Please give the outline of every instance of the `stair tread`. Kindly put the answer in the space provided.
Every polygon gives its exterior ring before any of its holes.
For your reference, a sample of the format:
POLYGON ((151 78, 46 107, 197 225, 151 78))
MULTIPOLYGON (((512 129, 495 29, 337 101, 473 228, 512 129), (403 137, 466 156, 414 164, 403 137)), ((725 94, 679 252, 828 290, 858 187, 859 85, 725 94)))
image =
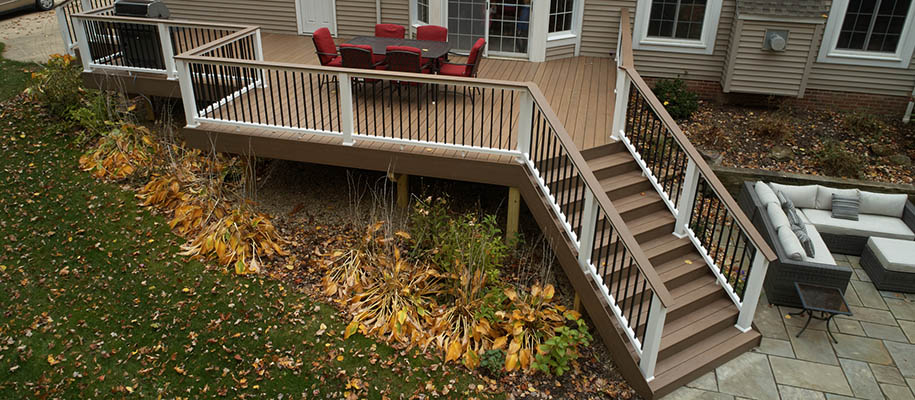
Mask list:
POLYGON ((617 152, 615 153, 605 154, 587 161, 588 166, 594 171, 597 171, 602 169, 614 167, 630 163, 634 163, 635 161, 631 154, 627 152, 617 152))
POLYGON ((736 317, 739 312, 731 299, 726 296, 721 296, 723 297, 694 310, 685 316, 669 321, 665 321, 661 347, 665 349, 665 340, 667 340, 666 346, 668 347, 676 343, 671 340, 679 336, 690 336, 695 334, 695 329, 690 329, 698 325, 709 324, 708 317, 717 320, 736 317))
MULTIPOLYGON (((612 201, 620 214, 655 203, 662 203, 663 201, 661 197, 654 191, 650 192, 643 192, 630 195, 612 201)), ((662 211, 667 214, 671 214, 667 208, 662 211)))
POLYGON ((648 182, 648 178, 644 176, 640 170, 636 170, 634 171, 630 171, 614 176, 601 179, 600 182, 605 191, 609 192, 618 189, 642 182, 648 182))
POLYGON ((650 390, 657 396, 662 396, 708 371, 712 370, 738 354, 746 351, 758 344, 761 336, 756 330, 742 332, 735 328, 731 327, 708 337, 670 356, 658 360, 655 372, 655 379, 649 382, 650 390))

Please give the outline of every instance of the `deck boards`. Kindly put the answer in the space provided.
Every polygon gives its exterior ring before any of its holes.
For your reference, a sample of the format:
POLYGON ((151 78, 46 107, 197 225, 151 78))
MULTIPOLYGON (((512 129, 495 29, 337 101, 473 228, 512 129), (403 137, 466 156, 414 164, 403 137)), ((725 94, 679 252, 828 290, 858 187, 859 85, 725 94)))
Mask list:
MULTIPOLYGON (((538 63, 498 58, 483 58, 478 75, 482 78, 515 81, 532 81, 539 87, 579 148, 584 149, 600 146, 609 142, 613 102, 608 100, 613 96, 613 85, 615 81, 615 67, 608 59, 593 57, 574 57, 538 63)), ((262 38, 265 60, 271 61, 317 65, 318 61, 310 37, 270 33, 265 33, 262 38)), ((425 125, 425 110, 421 115, 414 115, 413 120, 425 125)), ((440 126, 446 112, 439 106, 440 126)), ((461 56, 450 56, 457 63, 465 60, 461 56)), ((483 102, 486 109, 487 119, 490 98, 483 102)), ((513 114, 513 127, 517 122, 517 108, 513 114)), ((415 130, 410 137, 425 136, 415 130)), ((387 121, 387 128, 398 128, 399 124, 392 125, 387 121)), ((277 93, 273 100, 282 101, 282 97, 277 93)), ((417 103, 413 102, 411 111, 416 112, 417 103)), ((510 143, 505 141, 505 145, 514 145, 514 138, 510 143)), ((465 120, 470 128, 470 116, 465 120)), ((467 107, 471 105, 469 100, 464 102, 467 107)), ((478 128, 480 122, 478 117, 475 122, 478 128)), ((502 121, 506 128, 509 121, 502 121)), ((410 125, 405 119, 403 126, 410 125)), ((454 115, 449 108, 449 117, 454 115)), ((346 41, 338 38, 338 42, 346 41)), ((459 122, 458 130, 462 129, 459 122)), ((448 132, 453 133, 449 126, 448 132)))

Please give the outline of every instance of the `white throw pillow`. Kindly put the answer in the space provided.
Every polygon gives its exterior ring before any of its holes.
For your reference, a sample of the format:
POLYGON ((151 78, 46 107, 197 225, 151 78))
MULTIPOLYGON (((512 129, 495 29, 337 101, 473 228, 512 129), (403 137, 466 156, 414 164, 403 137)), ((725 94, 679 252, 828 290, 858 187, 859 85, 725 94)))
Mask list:
POLYGON ((790 226, 784 226, 780 228, 779 227, 777 235, 780 243, 787 256, 791 259, 799 261, 803 260, 805 251, 798 238, 790 228, 790 226))
POLYGON ((859 189, 837 189, 818 185, 815 208, 822 210, 832 210, 832 195, 834 194, 845 197, 859 197, 859 189))
POLYGON ((780 191, 791 200, 795 207, 800 209, 807 208, 815 208, 817 192, 817 185, 796 186, 790 185, 783 185, 775 183, 770 183, 770 185, 776 192, 780 191))
POLYGON ((777 230, 782 227, 786 225, 790 227, 790 222, 787 216, 783 210, 777 202, 767 204, 767 213, 770 221, 773 225, 773 228, 777 230))
POLYGON ((909 197, 905 194, 889 194, 860 191, 860 203, 859 214, 870 214, 887 216, 901 218, 903 214, 905 206, 909 197))
POLYGON ((755 185, 755 190, 760 202, 763 207, 767 206, 771 202, 778 202, 778 199, 775 193, 768 184, 761 181, 758 181, 755 185))

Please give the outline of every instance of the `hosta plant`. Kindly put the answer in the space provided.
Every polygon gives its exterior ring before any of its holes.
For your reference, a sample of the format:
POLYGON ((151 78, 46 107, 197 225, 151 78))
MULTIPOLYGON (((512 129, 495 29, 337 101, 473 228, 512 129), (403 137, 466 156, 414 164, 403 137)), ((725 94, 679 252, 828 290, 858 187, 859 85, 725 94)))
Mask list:
POLYGON ((151 134, 147 128, 129 124, 125 124, 102 135, 94 147, 80 157, 79 162, 80 168, 98 178, 119 180, 126 178, 141 168, 148 167, 158 148, 156 142, 152 139, 151 134))

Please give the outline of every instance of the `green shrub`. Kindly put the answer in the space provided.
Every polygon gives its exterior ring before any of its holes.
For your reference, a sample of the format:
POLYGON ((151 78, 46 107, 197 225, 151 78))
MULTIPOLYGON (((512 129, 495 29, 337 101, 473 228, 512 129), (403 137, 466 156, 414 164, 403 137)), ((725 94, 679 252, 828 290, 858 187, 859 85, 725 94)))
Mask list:
POLYGON ((466 264, 472 271, 483 270, 491 281, 497 280, 499 269, 511 250, 503 239, 501 230, 494 215, 487 215, 480 217, 474 214, 452 215, 447 206, 447 200, 443 198, 436 199, 429 198, 417 202, 410 219, 410 231, 414 240, 413 256, 418 258, 426 256, 444 272, 454 272, 456 264, 466 264))
POLYGON ((33 95, 43 103, 53 115, 65 118, 69 116, 69 112, 82 104, 82 96, 83 92, 80 72, 81 68, 74 58, 68 55, 52 55, 43 71, 32 73, 32 85, 26 91, 33 95))
POLYGON ((862 162, 858 156, 846 149, 844 145, 839 142, 832 140, 826 141, 823 148, 816 154, 818 162, 824 173, 833 176, 858 178, 863 168, 862 162))
POLYGON ((489 371, 491 375, 496 376, 500 375, 505 362, 504 351, 497 349, 492 349, 484 352, 481 358, 480 365, 483 369, 489 371))
POLYGON ((589 344, 592 338, 583 319, 574 316, 567 312, 566 318, 575 323, 575 327, 563 326, 555 329, 556 335, 548 339, 538 347, 538 352, 532 365, 533 369, 549 374, 562 375, 570 369, 570 362, 578 358, 580 354, 578 350, 579 346, 585 346, 589 344))
POLYGON ((118 127, 119 124, 112 121, 119 121, 123 119, 119 116, 115 115, 110 104, 110 98, 99 92, 93 91, 86 94, 78 106, 70 109, 67 115, 69 120, 83 128, 79 133, 78 142, 85 143, 118 127))
POLYGON ((852 137, 867 141, 876 142, 883 138, 886 134, 887 128, 884 122, 873 115, 855 112, 845 116, 843 125, 848 132, 852 137))
POLYGON ((680 120, 690 118, 698 109, 698 95, 688 90, 685 83, 682 79, 662 79, 655 84, 653 91, 657 97, 665 107, 670 115, 675 119, 680 120))

